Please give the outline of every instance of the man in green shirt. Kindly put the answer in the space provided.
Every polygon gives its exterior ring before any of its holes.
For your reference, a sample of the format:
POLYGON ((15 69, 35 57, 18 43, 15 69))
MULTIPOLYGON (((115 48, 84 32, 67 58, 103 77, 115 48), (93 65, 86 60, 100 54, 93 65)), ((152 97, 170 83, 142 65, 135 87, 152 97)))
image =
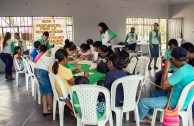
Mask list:
POLYGON ((49 36, 49 32, 46 31, 42 33, 44 34, 39 38, 35 41, 39 41, 41 45, 46 45, 47 46, 47 50, 49 50, 51 48, 48 40, 49 36))
MULTIPOLYGON (((178 43, 176 39, 172 39, 168 42, 169 50, 168 48, 165 52, 164 58, 165 60, 169 60, 171 63, 171 65, 169 69, 169 73, 172 73, 176 71, 178 69, 173 65, 171 60, 172 56, 171 54, 173 49, 176 49, 174 48, 178 47, 178 43)), ((155 74, 155 84, 160 85, 161 80, 164 70, 161 70, 155 74)))

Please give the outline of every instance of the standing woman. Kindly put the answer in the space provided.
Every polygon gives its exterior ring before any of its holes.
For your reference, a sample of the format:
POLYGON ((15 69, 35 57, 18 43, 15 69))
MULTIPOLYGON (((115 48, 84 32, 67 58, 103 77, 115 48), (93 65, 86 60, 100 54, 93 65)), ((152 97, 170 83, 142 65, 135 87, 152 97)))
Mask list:
POLYGON ((148 70, 151 70, 152 69, 150 65, 151 65, 153 58, 154 60, 154 69, 158 69, 158 67, 156 67, 157 59, 159 56, 159 48, 161 45, 161 33, 158 29, 159 25, 158 23, 154 23, 154 30, 150 32, 149 37, 150 51, 151 54, 150 61, 148 68, 148 70))
POLYGON ((3 48, 2 52, 0 56, 2 60, 5 64, 6 65, 5 70, 5 78, 8 80, 14 80, 14 78, 12 76, 12 72, 13 60, 12 56, 14 52, 14 43, 11 39, 11 34, 10 32, 6 32, 3 42, 3 48))
POLYGON ((135 51, 136 47, 136 43, 138 39, 138 36, 135 32, 135 27, 131 27, 131 29, 129 33, 127 35, 125 41, 125 43, 128 43, 129 50, 135 51))
POLYGON ((104 23, 102 22, 98 24, 98 25, 100 29, 100 33, 101 37, 100 35, 100 40, 102 43, 102 45, 105 45, 109 47, 110 49, 111 47, 111 40, 112 40, 118 36, 113 32, 110 30, 109 29, 107 25, 104 23))
POLYGON ((21 48, 21 50, 22 48, 24 52, 22 53, 25 55, 29 55, 29 50, 27 48, 26 44, 24 40, 20 38, 19 33, 14 33, 14 37, 15 41, 14 45, 16 46, 20 46, 21 48))

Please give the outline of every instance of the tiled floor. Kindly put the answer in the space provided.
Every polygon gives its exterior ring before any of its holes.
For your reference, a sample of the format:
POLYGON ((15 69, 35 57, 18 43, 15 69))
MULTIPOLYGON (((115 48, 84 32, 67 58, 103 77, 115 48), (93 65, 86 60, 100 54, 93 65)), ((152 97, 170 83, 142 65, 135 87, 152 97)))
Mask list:
MULTIPOLYGON (((43 117, 42 114, 41 105, 38 105, 31 95, 31 91, 27 91, 25 87, 25 81, 23 76, 19 80, 19 87, 15 87, 15 81, 6 81, 4 78, 4 74, 0 74, 0 126, 22 126, 25 120, 34 112, 34 113, 30 119, 25 123, 25 126, 59 126, 59 120, 58 115, 55 121, 52 120, 52 114, 51 116, 43 117)), ((70 112, 66 109, 65 112, 65 119, 64 117, 65 126, 76 126, 76 119, 71 116, 70 112)), ((124 120, 123 122, 123 126, 135 126, 135 122, 131 121, 132 122, 128 121, 128 122, 124 120)), ((157 122, 158 126, 160 123, 157 122)))

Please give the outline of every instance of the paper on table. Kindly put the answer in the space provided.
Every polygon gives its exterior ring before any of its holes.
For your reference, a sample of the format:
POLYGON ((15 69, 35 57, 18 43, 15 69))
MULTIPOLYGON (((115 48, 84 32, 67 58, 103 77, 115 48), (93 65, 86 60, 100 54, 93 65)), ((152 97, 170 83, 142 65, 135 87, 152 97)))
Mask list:
MULTIPOLYGON (((79 72, 81 73, 74 74, 74 76, 84 76, 84 72, 79 72)), ((89 72, 89 75, 92 75, 94 73, 89 72)))
POLYGON ((86 60, 85 60, 81 60, 76 63, 78 64, 86 64, 90 65, 94 62, 86 60))
POLYGON ((91 63, 93 64, 89 64, 91 65, 90 68, 91 69, 96 69, 97 68, 97 64, 95 63, 91 63))

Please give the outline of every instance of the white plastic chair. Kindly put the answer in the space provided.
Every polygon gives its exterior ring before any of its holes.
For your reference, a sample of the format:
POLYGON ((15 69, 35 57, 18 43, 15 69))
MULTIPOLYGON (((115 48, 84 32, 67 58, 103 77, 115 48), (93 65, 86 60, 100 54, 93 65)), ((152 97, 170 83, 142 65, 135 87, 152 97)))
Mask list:
POLYGON ((18 62, 16 58, 14 58, 13 63, 14 63, 14 67, 16 72, 16 84, 17 88, 19 84, 18 85, 19 81, 18 83, 19 79, 19 74, 24 74, 26 72, 24 70, 20 70, 20 68, 18 62))
MULTIPOLYGON (((178 102, 179 104, 178 108, 179 112, 179 116, 182 118, 182 122, 183 126, 193 126, 192 115, 192 105, 194 101, 194 95, 188 106, 187 110, 183 111, 185 110, 182 110, 182 108, 185 102, 186 98, 187 95, 190 89, 194 84, 194 81, 192 81, 192 82, 185 86, 183 90, 182 91, 181 95, 178 102)), ((164 109, 154 109, 154 113, 153 114, 151 126, 155 126, 155 122, 158 110, 159 111, 161 112, 160 118, 160 122, 162 122, 163 121, 164 109)))
POLYGON ((146 82, 147 74, 148 74, 147 70, 150 60, 148 57, 142 56, 143 57, 139 57, 139 61, 138 61, 140 65, 141 63, 141 67, 140 69, 139 67, 140 71, 136 71, 136 73, 140 73, 137 75, 143 75, 144 77, 144 79, 142 83, 141 84, 141 90, 140 90, 137 102, 139 102, 140 98, 141 98, 142 88, 144 88, 146 94, 147 91, 146 86, 146 82))
MULTIPOLYGON (((92 125, 105 126, 106 122, 109 121, 110 126, 113 126, 111 109, 110 108, 110 95, 109 91, 105 88, 100 86, 94 85, 89 85, 83 84, 85 85, 78 85, 70 87, 70 91, 71 99, 73 99, 72 95, 75 91, 78 97, 81 110, 82 116, 82 117, 76 114, 76 113, 74 109, 74 113, 77 118, 77 126, 81 126, 86 124, 87 125, 92 125), (106 113, 105 117, 102 117, 102 119, 98 120, 96 111, 97 103, 98 96, 100 92, 105 96, 106 113)), ((71 101, 73 105, 73 100, 71 100, 71 101)))
POLYGON ((36 101, 37 97, 37 93, 38 95, 38 104, 41 104, 41 96, 39 88, 39 83, 35 75, 34 76, 34 71, 35 63, 30 60, 27 60, 27 63, 28 61, 30 68, 31 66, 32 73, 33 75, 31 79, 31 84, 32 88, 31 86, 32 90, 32 95, 35 99, 36 101))
POLYGON ((49 76, 53 92, 54 96, 53 101, 53 120, 55 120, 56 114, 56 109, 57 103, 58 101, 59 108, 59 112, 60 126, 64 126, 64 107, 66 104, 64 101, 64 99, 66 99, 68 95, 64 84, 63 80, 62 80, 58 77, 52 73, 50 72, 49 71, 49 76), (63 97, 59 97, 55 87, 55 83, 58 82, 59 85, 63 95, 63 97))
POLYGON ((123 113, 127 113, 126 116, 126 117, 128 121, 130 111, 134 111, 136 120, 136 126, 139 126, 139 117, 137 104, 136 99, 137 91, 139 83, 143 81, 144 77, 143 75, 131 75, 129 76, 128 76, 120 78, 113 82, 111 89, 111 110, 115 112, 116 114, 116 126, 122 126, 123 114, 123 113), (117 86, 121 83, 123 85, 124 97, 123 106, 121 107, 116 107, 115 104, 116 92, 117 86))
MULTIPOLYGON (((29 88, 29 80, 32 81, 32 77, 35 75, 33 74, 31 69, 30 66, 25 58, 22 58, 24 62, 25 66, 24 64, 25 68, 25 73, 26 87, 27 91, 29 88)), ((31 82, 31 84, 32 84, 32 83, 31 82)))

